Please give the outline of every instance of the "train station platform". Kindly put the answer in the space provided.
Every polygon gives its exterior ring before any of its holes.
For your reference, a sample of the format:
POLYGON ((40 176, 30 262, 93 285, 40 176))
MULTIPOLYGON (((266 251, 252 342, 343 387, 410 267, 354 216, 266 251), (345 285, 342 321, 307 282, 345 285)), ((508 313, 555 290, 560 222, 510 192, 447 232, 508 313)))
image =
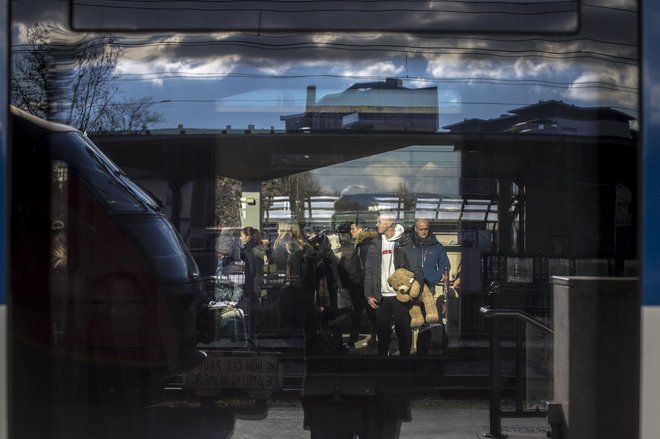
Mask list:
MULTIPOLYGON (((399 439, 473 439, 484 438, 489 429, 487 401, 474 401, 467 403, 472 406, 455 406, 457 401, 445 401, 444 403, 433 407, 424 407, 414 403, 411 412, 411 421, 401 422, 399 439)), ((277 431, 279 436, 291 439, 307 439, 311 436, 308 430, 303 429, 303 416, 302 409, 298 407, 271 407, 266 417, 260 420, 236 418, 232 439, 247 439, 272 438, 272 431, 277 431)), ((524 418, 522 419, 507 419, 502 422, 502 433, 510 439, 536 439, 547 438, 548 424, 544 418, 524 418)), ((465 400, 458 404, 466 404, 465 400)))

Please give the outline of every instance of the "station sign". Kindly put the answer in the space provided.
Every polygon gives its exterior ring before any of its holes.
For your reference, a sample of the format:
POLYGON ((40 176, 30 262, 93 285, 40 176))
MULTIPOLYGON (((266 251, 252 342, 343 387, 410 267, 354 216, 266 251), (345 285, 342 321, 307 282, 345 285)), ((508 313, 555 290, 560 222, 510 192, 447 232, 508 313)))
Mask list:
POLYGON ((283 372, 278 357, 270 355, 265 356, 243 352, 239 353, 215 351, 208 351, 206 359, 194 368, 183 374, 184 388, 191 390, 218 390, 226 388, 241 389, 252 391, 256 390, 273 391, 281 389, 283 372))

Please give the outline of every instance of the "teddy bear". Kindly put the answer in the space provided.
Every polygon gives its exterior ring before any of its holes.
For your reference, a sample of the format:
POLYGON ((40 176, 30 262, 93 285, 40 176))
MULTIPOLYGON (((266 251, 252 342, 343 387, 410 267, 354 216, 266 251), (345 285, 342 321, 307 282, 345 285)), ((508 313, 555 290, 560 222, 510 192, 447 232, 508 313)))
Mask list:
POLYGON ((419 282, 415 280, 413 273, 407 269, 399 268, 388 278, 388 284, 396 290, 396 296, 398 300, 404 303, 411 302, 412 305, 409 311, 411 318, 411 329, 417 329, 423 325, 425 321, 430 324, 439 322, 439 315, 434 296, 426 284, 421 287, 419 282), (423 303, 426 317, 425 319, 420 308, 423 303))

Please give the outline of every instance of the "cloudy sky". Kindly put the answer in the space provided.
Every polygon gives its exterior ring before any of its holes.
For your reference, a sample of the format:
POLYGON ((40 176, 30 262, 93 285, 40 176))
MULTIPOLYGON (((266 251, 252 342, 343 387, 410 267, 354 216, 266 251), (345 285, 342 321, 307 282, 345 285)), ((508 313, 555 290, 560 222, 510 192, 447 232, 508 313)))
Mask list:
POLYGON ((253 123, 259 128, 284 127, 278 116, 303 111, 307 85, 317 86, 317 98, 340 91, 357 82, 375 81, 390 77, 403 78, 406 88, 437 86, 441 127, 471 117, 492 118, 518 107, 553 98, 581 106, 611 106, 637 117, 638 57, 636 1, 630 0, 592 0, 582 3, 580 10, 574 1, 530 1, 514 7, 505 1, 492 3, 403 1, 381 2, 274 1, 240 2, 241 10, 232 1, 192 2, 81 0, 13 0, 14 44, 19 44, 27 26, 38 21, 59 23, 61 30, 52 36, 64 41, 84 34, 68 30, 72 20, 77 28, 111 28, 125 49, 118 67, 118 86, 125 97, 150 96, 157 102, 156 109, 167 116, 163 125, 206 128, 243 127, 253 123), (291 27, 320 29, 316 32, 253 32, 254 22, 244 16, 258 10, 279 10, 279 14, 262 14, 262 29, 275 28, 282 22, 291 27), (443 28, 444 33, 402 33, 355 30, 364 28, 411 29, 443 28), (293 2, 298 9, 322 8, 324 13, 285 14, 293 2), (189 31, 196 26, 208 27, 210 21, 231 32, 189 31), (120 33, 136 26, 155 30, 149 33, 120 33), (167 27, 188 30, 184 33, 167 32, 167 27), (377 2, 383 11, 368 10, 377 2), (335 32, 336 27, 350 31, 335 32))
MULTIPOLYGON (((117 82, 122 98, 151 97, 167 119, 157 127, 218 128, 231 127, 285 128, 279 117, 304 111, 307 85, 315 85, 317 99, 360 82, 381 81, 388 77, 399 77, 408 88, 437 86, 440 128, 470 118, 494 118, 522 106, 553 99, 584 107, 609 106, 638 118, 638 6, 635 0, 536 1, 518 2, 428 1, 418 0, 373 2, 369 0, 324 1, 320 0, 209 1, 13 0, 13 43, 19 45, 28 26, 38 21, 52 23, 57 30, 52 32, 53 43, 66 44, 86 35, 81 28, 115 34, 124 49, 117 69, 117 82), (281 31, 283 25, 298 31, 281 31)), ((432 186, 445 188, 441 192, 457 193, 460 162, 454 154, 438 153, 441 159, 421 162, 383 180, 383 172, 398 158, 385 155, 371 162, 349 164, 343 168, 317 171, 323 185, 331 185, 339 173, 343 183, 371 185, 379 178, 392 190, 404 179, 413 191, 432 186)))

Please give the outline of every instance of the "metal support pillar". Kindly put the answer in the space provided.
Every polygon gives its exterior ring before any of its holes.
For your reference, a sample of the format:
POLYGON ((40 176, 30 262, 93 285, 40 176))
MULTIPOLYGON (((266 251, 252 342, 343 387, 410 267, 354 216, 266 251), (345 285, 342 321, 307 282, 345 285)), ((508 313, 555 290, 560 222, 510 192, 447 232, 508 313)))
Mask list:
MULTIPOLYGON (((499 439, 507 437, 501 434, 501 420, 500 416, 501 394, 501 354, 500 345, 499 322, 497 318, 493 318, 491 321, 490 341, 489 346, 490 368, 490 381, 489 416, 490 428, 488 433, 484 434, 485 437, 499 439)), ((491 282, 488 297, 490 309, 497 309, 497 296, 500 294, 498 282, 491 282)))

